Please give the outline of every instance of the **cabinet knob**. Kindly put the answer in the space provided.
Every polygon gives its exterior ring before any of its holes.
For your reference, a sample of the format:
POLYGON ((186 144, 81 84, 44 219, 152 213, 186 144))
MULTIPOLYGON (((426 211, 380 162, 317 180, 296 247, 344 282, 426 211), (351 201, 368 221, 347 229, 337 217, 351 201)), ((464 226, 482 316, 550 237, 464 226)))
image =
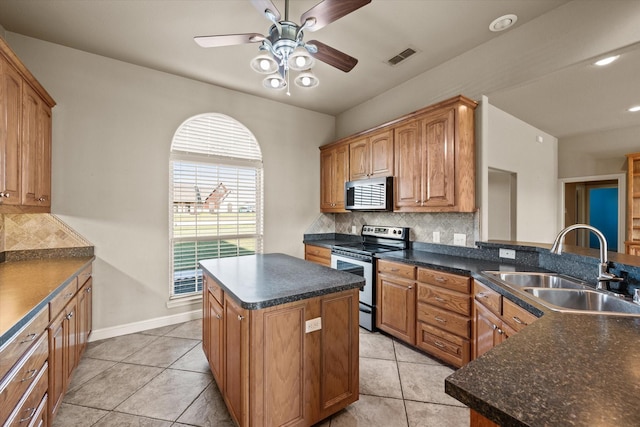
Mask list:
POLYGON ((35 333, 31 333, 27 335, 26 335, 25 339, 20 342, 21 344, 24 343, 30 342, 34 340, 37 336, 37 334, 35 333))
POLYGON ((37 369, 30 369, 25 373, 29 375, 28 376, 21 379, 20 382, 24 382, 29 380, 33 378, 37 374, 39 370, 37 369))
POLYGON ((438 296, 437 297, 436 295, 435 300, 441 303, 445 303, 446 301, 447 300, 438 296))
POLYGON ((441 323, 445 323, 447 322, 446 319, 444 319, 438 316, 435 316, 435 320, 441 323))
POLYGON ((244 316, 239 315, 237 316, 239 321, 242 321, 244 318, 244 316))
POLYGON ((517 323, 522 325, 526 325, 526 323, 524 322, 516 316, 513 316, 512 319, 517 323))
POLYGON ((40 202, 44 202, 46 199, 43 197, 39 197, 37 200, 40 202))
POLYGON ((66 316, 66 320, 67 318, 68 320, 72 318, 74 313, 72 312, 70 313, 66 316))
POLYGON ((216 318, 219 319, 221 319, 221 315, 220 314, 216 314, 216 318))
POLYGON ((35 407, 31 408, 26 408, 24 412, 30 413, 29 414, 27 417, 19 419, 19 423, 22 423, 29 420, 35 415, 37 408, 35 407))

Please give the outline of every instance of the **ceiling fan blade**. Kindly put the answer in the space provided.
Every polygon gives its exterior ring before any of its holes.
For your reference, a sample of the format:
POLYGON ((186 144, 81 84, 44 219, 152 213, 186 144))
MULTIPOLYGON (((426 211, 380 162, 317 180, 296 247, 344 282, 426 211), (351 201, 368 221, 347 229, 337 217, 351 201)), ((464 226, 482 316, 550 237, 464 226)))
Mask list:
POLYGON ((194 37, 194 41, 199 45, 206 48, 245 44, 260 42, 266 38, 262 34, 256 33, 246 33, 244 34, 212 35, 208 36, 198 36, 194 37))
POLYGON ((317 53, 310 53, 313 57, 345 72, 348 72, 352 70, 358 62, 357 59, 346 54, 320 42, 316 40, 307 42, 308 45, 314 45, 317 49, 317 53))
POLYGON ((266 16, 270 21, 276 22, 280 21, 281 17, 280 13, 274 4, 269 0, 251 0, 252 5, 262 14, 266 16), (266 11, 270 11, 273 16, 272 19, 266 11))
POLYGON ((302 26, 309 18, 316 21, 312 24, 310 23, 305 26, 305 30, 310 31, 315 31, 364 6, 370 3, 372 0, 323 0, 302 15, 300 21, 302 26))

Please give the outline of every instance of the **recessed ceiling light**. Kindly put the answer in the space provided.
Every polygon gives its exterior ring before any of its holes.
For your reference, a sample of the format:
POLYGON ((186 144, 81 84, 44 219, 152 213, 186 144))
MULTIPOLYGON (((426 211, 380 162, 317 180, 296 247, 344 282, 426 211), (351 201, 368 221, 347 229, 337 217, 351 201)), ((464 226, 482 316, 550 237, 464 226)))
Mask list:
POLYGON ((636 105, 636 106, 631 107, 627 110, 630 112, 639 112, 640 110, 640 105, 636 105))
POLYGON ((613 55, 615 56, 610 56, 599 60, 594 63, 594 65, 599 66, 605 66, 610 64, 617 60, 620 56, 621 55, 613 55))
POLYGON ((513 26, 516 22, 518 18, 515 14, 508 14, 500 17, 491 22, 489 29, 493 32, 497 32, 502 31, 513 26))

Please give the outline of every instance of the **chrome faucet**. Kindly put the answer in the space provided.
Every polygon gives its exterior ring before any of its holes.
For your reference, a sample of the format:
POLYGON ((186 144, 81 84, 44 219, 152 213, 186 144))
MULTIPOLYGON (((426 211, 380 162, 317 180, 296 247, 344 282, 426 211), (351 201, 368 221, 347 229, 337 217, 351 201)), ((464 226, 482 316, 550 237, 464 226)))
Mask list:
POLYGON ((550 251, 550 252, 558 255, 562 253, 564 237, 570 232, 577 229, 586 229, 594 233, 598 237, 600 248, 600 262, 598 268, 598 273, 596 289, 604 289, 608 290, 610 281, 622 281, 623 279, 613 274, 608 271, 608 260, 607 256, 608 250, 606 238, 601 231, 594 227, 587 224, 574 224, 563 229, 557 236, 550 251))

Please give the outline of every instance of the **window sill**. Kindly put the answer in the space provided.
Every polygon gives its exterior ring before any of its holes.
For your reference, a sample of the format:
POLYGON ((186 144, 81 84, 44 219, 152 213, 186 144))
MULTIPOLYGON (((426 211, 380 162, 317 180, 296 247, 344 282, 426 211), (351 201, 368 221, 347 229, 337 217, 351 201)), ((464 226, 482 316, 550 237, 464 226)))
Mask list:
POLYGON ((185 306, 193 305, 202 303, 202 298, 203 298, 201 293, 197 294, 186 296, 171 297, 169 301, 168 300, 166 304, 167 308, 175 308, 185 306))

